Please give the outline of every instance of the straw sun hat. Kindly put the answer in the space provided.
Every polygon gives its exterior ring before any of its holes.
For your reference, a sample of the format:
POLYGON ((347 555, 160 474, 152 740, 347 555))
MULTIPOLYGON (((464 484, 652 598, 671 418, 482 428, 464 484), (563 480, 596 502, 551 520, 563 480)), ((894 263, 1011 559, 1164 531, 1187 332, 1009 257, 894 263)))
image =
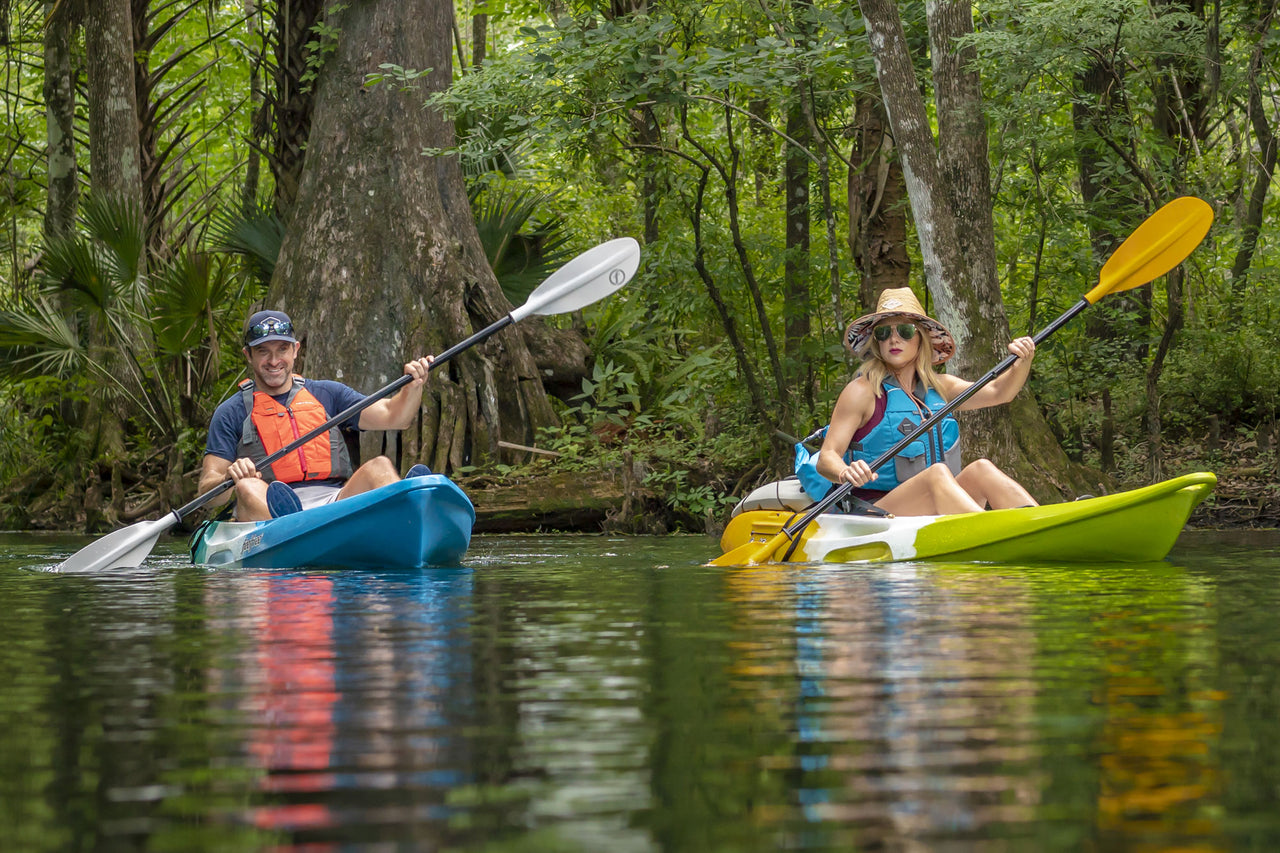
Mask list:
POLYGON ((875 312, 859 317, 850 324, 845 334, 845 345, 856 355, 865 358, 868 352, 872 329, 882 320, 892 317, 906 317, 928 333, 933 349, 933 365, 941 365, 953 356, 955 348, 954 341, 950 333, 941 323, 925 314, 920 302, 909 287, 883 290, 879 296, 875 312))

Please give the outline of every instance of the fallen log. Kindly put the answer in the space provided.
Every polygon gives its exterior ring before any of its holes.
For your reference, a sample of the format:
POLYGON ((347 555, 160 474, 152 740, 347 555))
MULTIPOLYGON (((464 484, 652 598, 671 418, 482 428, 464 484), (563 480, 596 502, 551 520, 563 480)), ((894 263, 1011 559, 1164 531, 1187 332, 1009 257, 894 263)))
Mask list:
POLYGON ((475 531, 479 533, 500 532, 529 532, 541 530, 582 531, 599 532, 608 517, 621 511, 627 503, 629 492, 632 504, 654 497, 649 491, 638 487, 634 478, 627 478, 621 470, 590 472, 559 472, 526 477, 496 479, 492 477, 457 478, 457 483, 471 499, 476 511, 475 531))

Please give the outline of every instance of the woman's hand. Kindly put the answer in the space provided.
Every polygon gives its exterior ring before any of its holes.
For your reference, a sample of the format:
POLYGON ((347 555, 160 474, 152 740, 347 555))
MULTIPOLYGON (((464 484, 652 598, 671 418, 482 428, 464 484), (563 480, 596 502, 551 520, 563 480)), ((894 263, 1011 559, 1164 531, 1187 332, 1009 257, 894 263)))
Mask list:
POLYGON ((1024 336, 1011 341, 1008 348, 1011 354, 1015 355, 1018 359, 1023 360, 1029 363, 1033 358, 1036 347, 1033 338, 1024 336))
POLYGON ((848 483, 855 487, 859 487, 879 477, 864 460, 856 460, 844 468, 840 475, 840 482, 848 483))

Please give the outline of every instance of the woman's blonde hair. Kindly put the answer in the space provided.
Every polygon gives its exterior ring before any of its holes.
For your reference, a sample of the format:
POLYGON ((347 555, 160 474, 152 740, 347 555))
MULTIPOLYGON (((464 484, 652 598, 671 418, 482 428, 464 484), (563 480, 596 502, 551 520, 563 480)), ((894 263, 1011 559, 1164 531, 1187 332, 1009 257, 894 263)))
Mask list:
MULTIPOLYGON (((868 342, 863 355, 864 359, 855 376, 865 377, 872 387, 874 396, 879 399, 883 394, 883 381, 892 374, 879 352, 879 342, 872 336, 868 342)), ((920 342, 915 362, 916 375, 927 391, 932 389, 944 394, 937 381, 937 374, 933 367, 933 347, 925 345, 928 339, 924 330, 918 324, 913 323, 917 329, 916 337, 920 342)), ((915 389, 903 389, 911 392, 915 389)))

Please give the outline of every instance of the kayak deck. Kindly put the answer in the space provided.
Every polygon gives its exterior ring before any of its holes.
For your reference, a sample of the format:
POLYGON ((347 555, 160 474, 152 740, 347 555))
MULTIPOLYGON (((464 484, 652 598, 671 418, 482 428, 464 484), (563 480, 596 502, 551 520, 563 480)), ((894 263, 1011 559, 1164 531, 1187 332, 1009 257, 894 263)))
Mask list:
POLYGON ((194 564, 256 568, 345 567, 385 569, 456 565, 467 552, 475 516, 471 502, 458 486, 441 474, 410 478, 352 497, 263 522, 212 521, 197 531, 190 544, 194 564))
MULTIPOLYGON (((848 562, 935 559, 981 562, 1143 562, 1163 559, 1172 547, 1194 507, 1206 497, 1217 482, 1213 473, 1199 472, 1126 492, 1061 504, 944 516, 882 517, 828 513, 817 517, 807 526, 789 562, 848 562)), ((724 553, 749 543, 766 543, 800 515, 794 511, 746 510, 732 519, 720 541, 724 553)), ((773 559, 782 559, 782 548, 773 559)))

